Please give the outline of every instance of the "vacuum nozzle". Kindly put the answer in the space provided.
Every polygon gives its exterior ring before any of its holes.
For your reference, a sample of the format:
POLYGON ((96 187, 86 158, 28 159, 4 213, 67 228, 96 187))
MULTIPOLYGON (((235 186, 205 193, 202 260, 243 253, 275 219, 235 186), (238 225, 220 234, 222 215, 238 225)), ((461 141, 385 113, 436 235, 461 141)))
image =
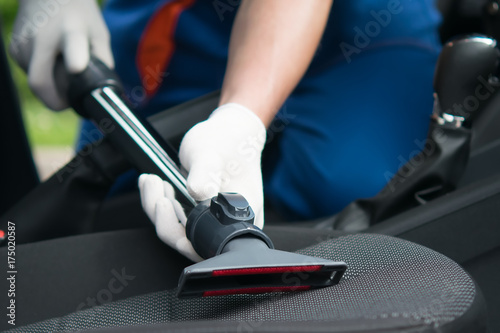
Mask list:
POLYGON ((224 249, 224 253, 194 265, 186 267, 180 279, 178 297, 198 297, 217 296, 233 294, 249 294, 308 290, 314 288, 330 286, 338 283, 346 269, 346 264, 342 262, 335 262, 277 250, 269 248, 265 242, 252 237, 241 237, 230 241, 224 249))
POLYGON ((196 251, 203 257, 208 259, 184 269, 179 282, 178 297, 201 297, 237 294, 249 294, 308 290, 314 288, 331 286, 338 283, 348 266, 343 262, 337 262, 276 250, 268 236, 257 227, 253 225, 254 213, 244 198, 240 195, 232 193, 219 193, 219 195, 198 205, 189 215, 186 227, 187 235, 196 251))
POLYGON ((63 93, 75 110, 84 116, 92 119, 109 139, 139 171, 157 174, 171 183, 181 195, 177 198, 184 205, 184 209, 190 211, 186 227, 186 234, 198 254, 207 260, 188 267, 184 270, 179 283, 178 297, 190 297, 211 296, 244 293, 258 293, 278 291, 291 291, 328 286, 338 283, 346 268, 345 263, 309 257, 275 250, 271 240, 253 223, 255 215, 245 198, 235 193, 221 193, 216 197, 198 204, 188 193, 184 175, 173 158, 174 152, 168 149, 168 144, 151 128, 131 111, 121 97, 121 85, 115 73, 99 60, 92 57, 88 67, 80 74, 70 74, 65 69, 62 57, 58 58, 54 74, 59 91, 63 93), (111 125, 113 130, 106 130, 111 125))

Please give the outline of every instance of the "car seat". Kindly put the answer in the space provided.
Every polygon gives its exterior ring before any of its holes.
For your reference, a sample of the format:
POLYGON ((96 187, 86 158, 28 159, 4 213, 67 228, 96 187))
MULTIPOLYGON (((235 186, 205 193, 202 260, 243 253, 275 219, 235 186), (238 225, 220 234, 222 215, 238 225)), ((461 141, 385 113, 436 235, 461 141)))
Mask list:
MULTIPOLYGON (((68 237, 17 246, 16 301, 18 307, 15 328, 4 321, 0 322, 0 329, 14 328, 10 332, 42 332, 87 331, 113 327, 118 331, 129 331, 216 332, 453 332, 486 332, 485 304, 481 292, 469 275, 452 260, 434 251, 417 244, 388 236, 371 234, 333 235, 323 241, 304 229, 303 236, 317 244, 300 250, 299 253, 335 260, 344 259, 349 267, 344 277, 338 285, 304 292, 278 293, 255 295, 237 295, 191 299, 177 299, 175 286, 179 273, 189 261, 159 241, 152 230, 125 230, 68 237)), ((286 250, 298 250, 301 245, 269 232, 277 247, 286 250)), ((4 247, 0 252, 0 260, 6 260, 7 251, 4 247)), ((3 290, 9 286, 4 278, 0 284, 3 290)))
MULTIPOLYGON (((102 200, 103 190, 127 165, 112 157, 120 155, 104 140, 85 156, 77 156, 68 166, 74 168, 67 174, 57 173, 20 202, 14 210, 4 217, 16 221, 19 239, 27 243, 17 247, 17 257, 24 259, 16 267, 21 274, 16 277, 17 301, 29 312, 17 314, 17 325, 32 324, 18 328, 21 332, 83 330, 157 323, 163 325, 158 329, 207 330, 242 330, 242 323, 256 331, 297 330, 321 331, 398 331, 405 332, 432 331, 451 332, 486 331, 485 306, 480 291, 468 274, 450 259, 423 246, 388 236, 371 234, 349 234, 343 231, 278 226, 265 229, 278 247, 328 259, 345 260, 349 266, 348 273, 338 286, 308 292, 257 296, 231 296, 201 300, 180 300, 174 297, 176 277, 187 261, 159 242, 152 231, 126 230, 65 237, 65 233, 94 232, 94 225, 75 223, 83 214, 99 211, 89 206, 74 203, 86 198, 102 200), (128 297, 124 300, 100 306, 89 307, 87 297, 102 302, 128 297), (52 220, 55 225, 40 224, 36 226, 23 223, 22 214, 25 221, 40 219, 52 220), (137 286, 126 280, 127 272, 140 272, 137 286), (121 271, 124 292, 113 293, 121 271), (33 215, 45 210, 49 216, 29 216, 25 209, 31 205, 33 215), (49 210, 46 205, 48 192, 55 205, 49 210), (58 238, 51 240, 34 242, 41 238, 58 238), (36 204, 46 206, 41 210, 36 208, 36 204), (53 267, 59 268, 54 277, 53 267)), ((119 223, 134 217, 125 211, 126 201, 121 200, 109 218, 119 223)), ((201 104, 212 103, 215 98, 201 98, 201 104)), ((7 260, 8 250, 0 249, 0 256, 7 260)), ((178 115, 184 104, 168 114, 178 115)))

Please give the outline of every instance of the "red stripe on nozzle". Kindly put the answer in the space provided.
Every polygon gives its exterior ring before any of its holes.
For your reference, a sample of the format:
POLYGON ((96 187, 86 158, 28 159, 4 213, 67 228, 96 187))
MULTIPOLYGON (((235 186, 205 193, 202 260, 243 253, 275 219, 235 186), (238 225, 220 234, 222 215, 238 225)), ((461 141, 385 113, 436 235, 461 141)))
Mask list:
POLYGON ((263 267, 251 268, 233 269, 215 270, 211 273, 213 277, 222 276, 246 275, 269 274, 289 273, 298 272, 313 272, 318 271, 324 266, 320 265, 311 265, 307 266, 295 266, 273 267, 263 267))
POLYGON ((302 291, 309 290, 312 286, 289 286, 285 287, 259 287, 245 288, 235 289, 217 290, 207 291, 203 292, 203 297, 216 296, 230 295, 235 294, 257 294, 262 293, 281 292, 285 292, 302 291))

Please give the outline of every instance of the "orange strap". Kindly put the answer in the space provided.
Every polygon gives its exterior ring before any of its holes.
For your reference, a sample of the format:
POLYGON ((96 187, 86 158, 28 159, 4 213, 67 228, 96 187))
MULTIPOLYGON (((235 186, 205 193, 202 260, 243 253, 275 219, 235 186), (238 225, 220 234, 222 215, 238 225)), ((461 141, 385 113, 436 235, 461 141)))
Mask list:
POLYGON ((176 47, 174 37, 175 32, 180 14, 185 10, 194 4, 195 0, 171 0, 155 13, 148 23, 139 43, 137 52, 136 63, 143 87, 148 97, 152 97, 156 93, 165 77, 164 72, 168 67, 176 47))

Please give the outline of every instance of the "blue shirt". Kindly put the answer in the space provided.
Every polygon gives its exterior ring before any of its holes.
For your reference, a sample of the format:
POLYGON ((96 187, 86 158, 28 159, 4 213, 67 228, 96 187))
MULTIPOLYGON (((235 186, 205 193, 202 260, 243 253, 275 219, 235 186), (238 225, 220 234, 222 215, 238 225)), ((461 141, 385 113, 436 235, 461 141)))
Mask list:
MULTIPOLYGON (((112 36, 112 46, 115 57, 117 71, 125 84, 127 93, 134 106, 146 116, 220 88, 225 70, 231 28, 238 8, 235 0, 109 0, 104 10, 104 15, 112 36), (173 47, 168 49, 163 45, 167 39, 173 47), (151 54, 149 60, 141 61, 145 53, 151 54), (145 39, 151 42, 148 48, 144 46, 145 39), (157 73, 158 79, 152 79, 153 73, 157 73)), ((440 19, 433 0, 335 0, 323 38, 306 77, 331 66, 349 63, 363 52, 391 45, 413 45, 424 48, 437 48, 439 44, 435 31, 440 19)), ((300 52, 299 44, 296 52, 300 52)))
MULTIPOLYGON (((264 161, 264 188, 266 197, 275 208, 290 218, 301 219, 313 218, 334 214, 354 199, 375 195, 402 163, 398 157, 408 156, 416 149, 414 140, 424 140, 432 107, 432 76, 440 45, 437 32, 440 16, 432 0, 335 0, 324 34, 309 69, 279 114, 288 123, 285 129, 268 137, 281 137, 266 148, 274 158, 264 161)), ((237 0, 109 0, 103 13, 110 30, 117 72, 121 78, 134 109, 147 116, 221 88, 226 64, 231 29, 238 9, 237 0)), ((85 123, 82 131, 89 130, 90 123, 85 123)), ((296 52, 300 52, 302 46, 297 42, 296 52)), ((135 185, 136 180, 130 176, 130 182, 135 185)))

